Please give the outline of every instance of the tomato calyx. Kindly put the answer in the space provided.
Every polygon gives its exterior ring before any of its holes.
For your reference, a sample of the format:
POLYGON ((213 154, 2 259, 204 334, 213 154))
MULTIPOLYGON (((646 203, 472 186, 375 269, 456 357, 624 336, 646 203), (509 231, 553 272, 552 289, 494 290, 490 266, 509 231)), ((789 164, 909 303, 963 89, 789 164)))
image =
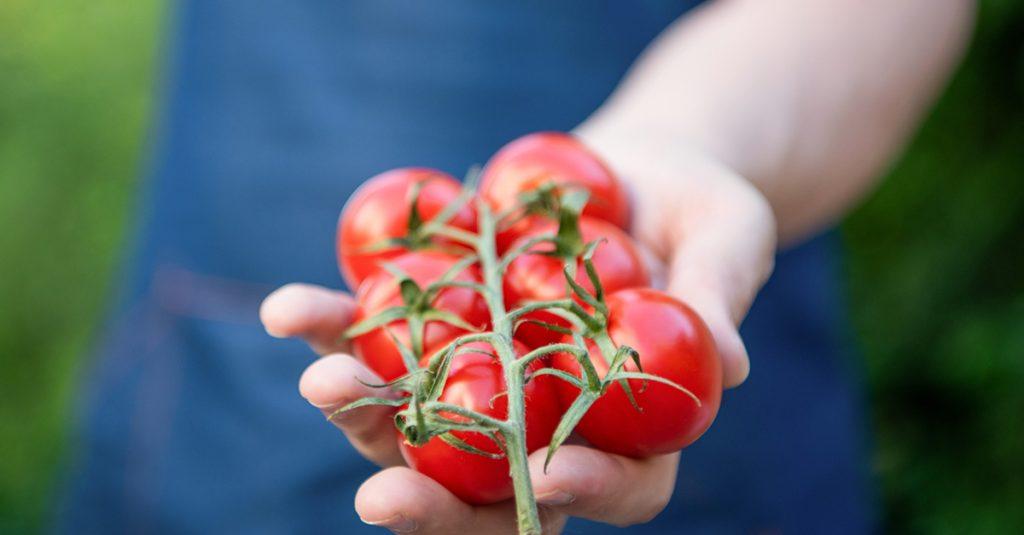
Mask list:
MULTIPOLYGON (((493 333, 472 333, 456 338, 437 351, 428 359, 420 359, 407 374, 385 384, 364 384, 372 388, 388 388, 401 394, 399 398, 369 397, 358 400, 342 407, 327 417, 331 420, 347 412, 361 407, 375 405, 401 408, 395 415, 396 426, 410 445, 422 446, 435 437, 460 450, 492 458, 504 458, 504 443, 498 434, 508 429, 505 422, 464 407, 440 401, 455 356, 467 353, 480 353, 479 349, 463 346, 494 339, 493 333), (502 453, 498 454, 481 450, 452 435, 452 431, 479 433, 488 437, 498 446, 502 453)), ((414 358, 412 349, 394 340, 405 358, 414 358)))
POLYGON ((594 289, 593 294, 576 281, 571 265, 568 261, 563 271, 569 288, 578 299, 590 307, 588 311, 574 299, 530 303, 510 312, 511 317, 520 318, 532 310, 543 309, 570 322, 572 329, 540 322, 533 322, 571 337, 573 343, 552 344, 536 349, 523 359, 558 353, 567 353, 574 357, 583 373, 581 378, 554 368, 544 368, 534 375, 551 375, 580 389, 578 396, 566 410, 552 438, 544 465, 545 472, 554 454, 597 400, 616 382, 620 385, 633 408, 639 412, 643 412, 629 383, 630 379, 641 380, 640 392, 644 391, 649 381, 665 384, 685 394, 701 407, 701 401, 693 392, 669 379, 643 372, 640 353, 628 345, 616 345, 608 334, 609 312, 601 282, 592 261, 593 254, 600 241, 588 243, 580 257, 589 280, 594 289), (608 365, 608 372, 602 377, 591 361, 585 338, 594 341, 608 365), (638 371, 628 371, 625 367, 628 361, 633 361, 638 371))
POLYGON ((467 288, 477 291, 483 291, 480 283, 456 279, 462 272, 477 262, 476 255, 466 255, 454 264, 436 281, 423 288, 411 276, 395 264, 388 262, 381 262, 380 267, 392 275, 397 284, 402 304, 386 308, 377 313, 365 318, 349 327, 341 336, 350 340, 379 328, 384 328, 401 354, 407 370, 412 371, 418 368, 417 363, 424 353, 424 332, 427 322, 441 322, 469 332, 477 332, 481 328, 471 324, 458 315, 432 305, 442 290, 456 287, 467 288), (391 322, 405 320, 409 327, 411 347, 406 347, 391 331, 388 326, 391 322))
POLYGON ((424 187, 432 180, 438 180, 436 175, 413 183, 409 188, 407 203, 408 216, 405 235, 386 238, 358 249, 358 253, 374 253, 398 249, 413 251, 420 250, 438 250, 451 253, 464 253, 467 246, 471 247, 476 236, 464 230, 448 225, 471 200, 475 192, 478 171, 474 169, 467 174, 462 190, 456 200, 449 204, 433 218, 428 220, 423 218, 419 205, 419 198, 424 187), (438 242, 438 237, 447 238, 451 243, 438 242))
POLYGON ((519 193, 517 198, 518 203, 510 208, 508 212, 498 214, 498 219, 501 223, 507 216, 517 212, 520 216, 527 215, 549 215, 557 213, 560 202, 560 195, 557 185, 552 181, 544 181, 535 189, 519 193))

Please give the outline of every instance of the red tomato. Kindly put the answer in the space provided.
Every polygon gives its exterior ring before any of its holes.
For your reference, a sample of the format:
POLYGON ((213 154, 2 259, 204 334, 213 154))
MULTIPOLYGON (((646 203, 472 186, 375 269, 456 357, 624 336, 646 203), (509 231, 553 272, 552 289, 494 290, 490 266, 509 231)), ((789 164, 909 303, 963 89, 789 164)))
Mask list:
MULTIPOLYGON (((513 497, 513 489, 507 460, 490 458, 456 449, 436 437, 419 447, 410 446, 399 436, 401 452, 409 466, 437 481, 466 503, 479 505, 499 502, 513 497)), ((498 419, 507 418, 507 397, 498 395, 506 391, 501 363, 493 355, 494 349, 486 341, 463 346, 491 354, 472 352, 457 354, 453 359, 441 401, 459 405, 498 419)), ((548 445, 561 416, 560 407, 553 386, 547 376, 526 382, 524 389, 527 451, 531 452, 548 445)), ((498 446, 485 435, 471 432, 452 432, 455 436, 477 449, 491 453, 500 453, 498 446)), ((528 348, 516 342, 514 348, 519 356, 524 355, 528 348)))
MULTIPOLYGON (((591 195, 583 214, 607 221, 623 229, 628 228, 630 217, 627 193, 618 178, 601 160, 575 137, 560 132, 541 132, 523 136, 506 145, 490 159, 485 168, 481 179, 480 194, 497 213, 515 207, 520 194, 531 191, 548 182, 587 189, 591 195)), ((528 224, 521 222, 498 235, 499 251, 527 230, 528 224)))
MULTIPOLYGON (((649 284, 649 276, 644 263, 631 238, 618 228, 603 221, 582 216, 579 221, 581 234, 585 243, 604 237, 606 241, 598 246, 592 259, 606 294, 620 290, 649 284)), ((512 307, 527 301, 561 299, 570 293, 563 271, 563 259, 542 254, 528 253, 514 259, 509 265, 504 276, 504 291, 507 304, 512 307)), ((532 348, 558 341, 563 336, 538 324, 521 324, 515 336, 532 348)), ((537 235, 557 232, 557 222, 548 222, 535 228, 532 232, 520 238, 513 247, 537 235)), ((543 310, 528 314, 526 318, 568 327, 565 321, 543 310)), ((575 281, 592 293, 593 289, 582 262, 578 262, 575 281)), ((543 243, 536 246, 533 251, 551 251, 552 244, 543 243)))
MULTIPOLYGON (((356 337, 352 341, 353 352, 387 382, 408 372, 403 360, 387 329, 408 347, 410 343, 409 330, 405 319, 391 322, 386 329, 382 327, 356 337)), ((398 282, 390 272, 380 268, 361 283, 356 296, 359 305, 354 320, 358 322, 387 308, 403 304, 399 290, 398 282)), ((446 288, 438 293, 432 304, 435 308, 453 313, 472 325, 483 327, 488 323, 489 313, 484 300, 476 291, 464 288, 446 288)), ((422 288, 437 280, 458 261, 458 257, 438 252, 420 251, 404 254, 391 262, 404 271, 422 288)), ((466 332, 462 329, 443 322, 434 321, 426 323, 423 348, 431 348, 466 332)), ((457 280, 480 282, 480 275, 477 266, 470 266, 458 275, 457 280)))
MULTIPOLYGON (((380 261, 392 259, 408 251, 404 248, 398 247, 372 252, 362 252, 367 248, 390 238, 401 238, 407 236, 411 201, 412 185, 423 182, 417 202, 419 213, 424 222, 434 219, 447 205, 455 202, 461 191, 461 185, 452 177, 440 171, 423 168, 400 168, 380 174, 370 179, 357 190, 346 204, 339 219, 336 245, 339 267, 347 285, 353 289, 376 268, 380 261)), ((470 202, 448 222, 453 226, 474 232, 476 228, 475 210, 470 202)))
MULTIPOLYGON (((598 449, 632 457, 644 457, 677 451, 692 443, 709 428, 718 410, 722 391, 721 366, 710 332, 700 317, 688 306, 662 292, 646 288, 620 291, 608 297, 610 337, 617 344, 627 345, 638 350, 643 371, 670 380, 692 392, 701 402, 700 407, 687 395, 665 384, 647 381, 645 389, 641 380, 629 379, 629 385, 642 412, 636 411, 619 383, 611 385, 578 424, 576 431, 598 449)), ((552 365, 578 377, 582 375, 574 357, 559 353, 552 360, 552 365)), ((572 402, 580 391, 567 383, 560 381, 555 385, 564 406, 572 402)), ((603 377, 609 366, 592 342, 589 348, 595 368, 603 377)), ((636 372, 636 366, 631 360, 625 368, 636 372)))

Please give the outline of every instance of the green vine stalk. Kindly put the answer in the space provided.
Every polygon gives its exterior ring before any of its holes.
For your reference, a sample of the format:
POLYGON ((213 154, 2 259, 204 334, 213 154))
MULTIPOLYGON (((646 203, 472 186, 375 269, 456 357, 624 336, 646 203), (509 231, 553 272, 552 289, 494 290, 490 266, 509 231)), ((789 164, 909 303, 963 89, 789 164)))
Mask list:
POLYGON ((663 382, 683 391, 699 403, 691 392, 665 379, 640 372, 625 371, 625 363, 632 358, 639 365, 639 355, 627 346, 616 346, 609 335, 602 286, 590 259, 599 242, 583 244, 579 234, 578 219, 587 195, 573 190, 555 197, 550 188, 543 189, 532 199, 524 198, 517 211, 521 214, 545 210, 559 221, 558 236, 538 236, 499 257, 495 238, 501 225, 517 214, 495 214, 484 201, 477 202, 478 234, 447 225, 447 221, 472 198, 472 186, 467 186, 460 203, 454 203, 430 222, 420 220, 414 198, 410 204, 410 237, 401 244, 436 242, 436 236, 469 248, 470 253, 439 280, 422 289, 393 265, 384 265, 399 281, 404 305, 387 309, 351 327, 344 335, 351 337, 383 327, 396 320, 406 319, 410 330, 411 348, 394 338, 410 373, 384 386, 409 394, 401 399, 363 398, 340 409, 329 417, 367 405, 385 405, 399 407, 395 423, 411 445, 419 446, 437 436, 453 447, 479 455, 497 457, 473 447, 453 435, 451 431, 478 432, 490 437, 500 448, 508 462, 513 486, 519 532, 525 535, 541 535, 542 529, 528 465, 524 391, 529 366, 547 354, 564 353, 574 355, 583 371, 582 379, 550 367, 533 371, 531 376, 551 375, 578 387, 581 393, 563 415, 550 444, 544 468, 586 412, 613 382, 620 382, 639 411, 627 379, 663 382), (478 341, 489 342, 502 366, 507 396, 507 418, 499 420, 462 407, 438 401, 446 381, 451 361, 461 346, 478 341), (555 254, 565 260, 566 299, 527 303, 510 311, 503 298, 502 279, 505 268, 514 259, 544 242, 553 243, 555 254), (457 317, 431 307, 432 300, 443 288, 464 287, 480 293, 490 313, 491 331, 463 334, 431 357, 425 369, 418 366, 423 355, 422 332, 427 321, 443 321, 473 331, 457 317), (546 327, 571 335, 574 342, 545 345, 517 358, 513 345, 513 333, 526 313, 543 309, 568 321, 572 329, 551 325, 546 327), (590 360, 585 338, 593 340, 609 364, 609 372, 601 378, 590 360), (482 283, 455 279, 461 271, 476 263, 482 272, 482 283), (574 281, 577 264, 582 262, 595 291, 590 293, 574 281))

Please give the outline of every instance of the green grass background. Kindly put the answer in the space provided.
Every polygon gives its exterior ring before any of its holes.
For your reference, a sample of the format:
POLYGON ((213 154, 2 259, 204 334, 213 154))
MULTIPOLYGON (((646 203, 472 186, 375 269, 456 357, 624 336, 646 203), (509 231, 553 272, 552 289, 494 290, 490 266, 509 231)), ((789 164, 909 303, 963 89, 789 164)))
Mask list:
MULTIPOLYGON (((886 526, 894 531, 949 533, 1024 533, 1024 84, 1024 1, 984 0, 975 43, 949 90, 879 192, 844 223, 852 313, 866 359, 877 449, 873 465, 881 486, 886 526)), ((41 530, 65 449, 68 425, 86 348, 103 310, 126 231, 152 109, 165 7, 159 0, 5 0, 0 3, 0 533, 41 530)))

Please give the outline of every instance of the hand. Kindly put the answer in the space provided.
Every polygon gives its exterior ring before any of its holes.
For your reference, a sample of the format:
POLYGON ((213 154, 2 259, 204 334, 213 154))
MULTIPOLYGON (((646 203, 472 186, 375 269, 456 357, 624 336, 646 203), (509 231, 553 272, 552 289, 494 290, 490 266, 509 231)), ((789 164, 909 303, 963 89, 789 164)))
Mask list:
MULTIPOLYGON (((666 289, 695 308, 710 326, 723 362, 725 384, 732 387, 742 382, 749 372, 749 359, 736 328, 772 268, 776 231, 770 207, 758 191, 736 174, 700 154, 659 149, 653 141, 633 137, 627 142, 585 131, 583 138, 600 152, 634 189, 634 234, 649 253, 666 289)), ((363 521, 399 532, 434 533, 468 532, 515 533, 515 509, 511 501, 484 507, 468 506, 431 479, 403 466, 389 407, 366 407, 333 419, 357 450, 384 469, 362 484, 354 504, 363 521)), ((678 453, 638 461, 581 446, 565 445, 556 454, 547 474, 542 471, 545 450, 536 451, 530 458, 531 475, 546 532, 558 533, 569 515, 623 526, 649 521, 666 506, 675 486, 678 453)), ((348 294, 295 283, 272 293, 264 303, 260 314, 268 333, 280 337, 302 337, 323 357, 308 368, 300 381, 300 392, 313 405, 328 414, 359 398, 385 394, 362 383, 381 383, 380 378, 348 354, 338 335, 350 324, 356 304, 348 294)))
MULTIPOLYGON (((365 522, 403 533, 441 534, 456 533, 516 533, 515 511, 512 501, 475 508, 462 502, 435 481, 404 466, 398 450, 391 408, 365 407, 334 419, 333 423, 343 431, 360 454, 385 468, 362 484, 354 501, 357 512, 365 522)), ((546 533, 559 533, 568 514, 622 526, 645 522, 657 515, 666 505, 673 491, 679 455, 675 454, 642 460, 631 459, 580 446, 565 445, 556 453, 547 474, 543 473, 544 448, 530 456, 531 475, 546 533)), ((372 384, 382 382, 374 373, 346 353, 347 347, 337 337, 350 323, 356 305, 349 295, 313 286, 292 283, 267 296, 260 315, 269 334, 279 337, 302 337, 323 357, 307 368, 300 381, 300 392, 310 403, 327 414, 361 397, 382 395, 382 390, 366 387, 360 381, 372 384)))
POLYGON ((651 256, 657 280, 668 292, 694 308, 708 324, 723 362, 723 382, 726 387, 736 387, 749 375, 750 364, 747 352, 738 332, 738 327, 758 292, 772 271, 777 240, 775 219, 770 205, 761 192, 742 177, 711 158, 655 136, 602 128, 598 119, 596 127, 585 125, 576 132, 586 143, 605 159, 632 189, 634 213, 632 233, 651 256))

